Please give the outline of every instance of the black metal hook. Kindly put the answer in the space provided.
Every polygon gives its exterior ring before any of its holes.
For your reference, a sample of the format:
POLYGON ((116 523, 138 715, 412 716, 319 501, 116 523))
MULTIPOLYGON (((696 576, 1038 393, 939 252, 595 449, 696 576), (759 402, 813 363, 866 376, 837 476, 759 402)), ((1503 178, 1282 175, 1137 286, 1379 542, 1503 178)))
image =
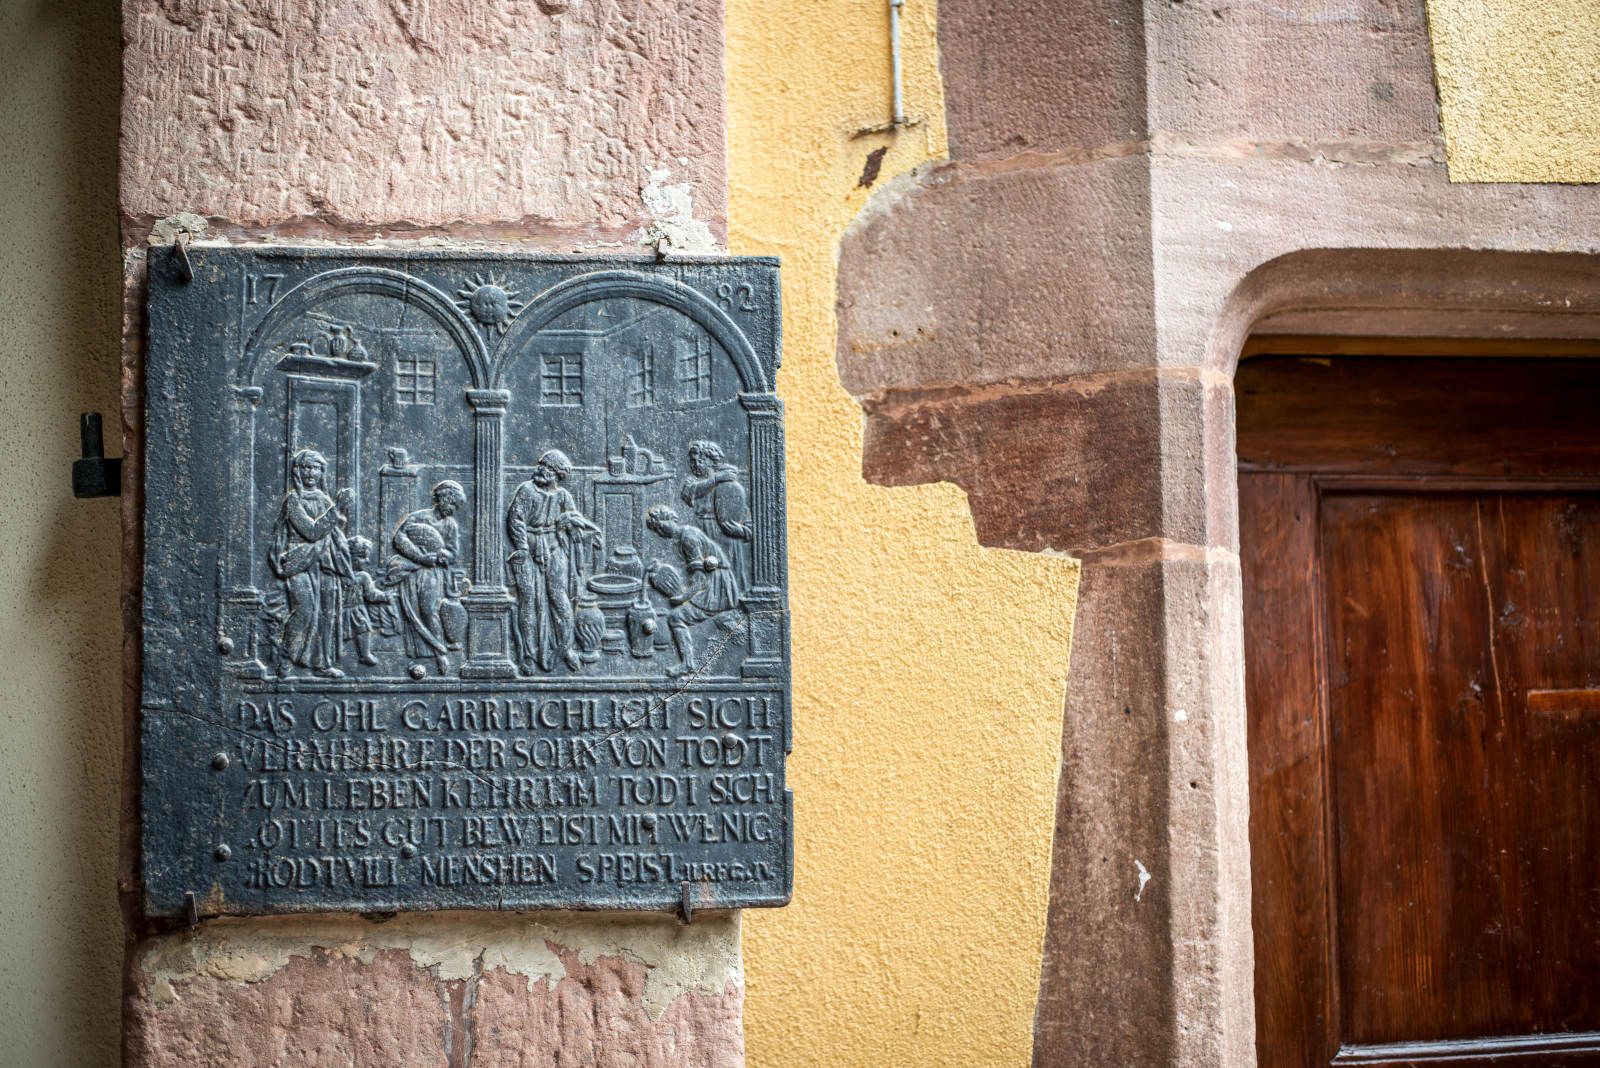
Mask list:
POLYGON ((72 482, 74 497, 85 498, 119 496, 121 492, 121 458, 106 458, 103 453, 102 417, 98 411, 80 414, 81 459, 74 461, 72 468, 72 482))
POLYGON ((179 266, 185 282, 192 282, 194 278, 193 268, 188 252, 188 246, 191 239, 190 233, 186 230, 180 230, 175 237, 173 247, 179 262, 179 266))

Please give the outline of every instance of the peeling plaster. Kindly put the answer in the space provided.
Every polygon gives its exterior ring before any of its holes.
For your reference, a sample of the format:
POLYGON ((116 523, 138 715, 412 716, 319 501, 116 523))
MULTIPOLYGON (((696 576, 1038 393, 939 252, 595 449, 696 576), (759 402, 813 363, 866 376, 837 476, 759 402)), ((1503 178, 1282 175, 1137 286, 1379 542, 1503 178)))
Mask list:
POLYGON ((685 926, 672 917, 612 917, 544 913, 540 915, 441 913, 408 915, 377 923, 357 916, 290 916, 252 919, 220 919, 149 941, 136 966, 147 978, 153 1002, 164 1007, 181 1000, 181 984, 202 977, 240 983, 260 983, 288 965, 293 956, 309 956, 317 950, 370 964, 381 950, 405 950, 418 967, 432 970, 444 981, 470 979, 481 971, 496 969, 526 977, 530 993, 540 979, 553 987, 567 975, 556 949, 573 952, 584 965, 615 955, 648 968, 641 1002, 650 1019, 658 1019, 674 1000, 693 991, 715 996, 743 983, 738 913, 708 914, 685 926))
POLYGON ((641 242, 661 253, 716 253, 719 248, 708 224, 694 217, 691 185, 687 183, 669 183, 672 174, 665 168, 650 171, 649 179, 641 191, 641 198, 650 220, 639 234, 641 242))
POLYGON ((1140 859, 1134 859, 1138 874, 1138 885, 1136 890, 1135 899, 1136 903, 1142 901, 1142 895, 1147 885, 1153 877, 1153 876, 1140 859))
POLYGON ((174 215, 156 220, 152 227, 147 243, 152 247, 172 245, 180 232, 186 232, 195 238, 203 237, 208 229, 208 220, 202 216, 191 212, 181 212, 174 215))

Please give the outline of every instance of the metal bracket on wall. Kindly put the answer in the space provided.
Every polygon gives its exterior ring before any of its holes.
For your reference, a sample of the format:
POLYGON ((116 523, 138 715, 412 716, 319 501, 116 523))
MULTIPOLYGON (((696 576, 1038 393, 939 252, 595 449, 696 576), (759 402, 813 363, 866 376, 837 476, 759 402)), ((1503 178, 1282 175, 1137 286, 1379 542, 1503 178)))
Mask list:
POLYGON ((80 414, 81 459, 74 461, 72 468, 72 483, 74 496, 80 498, 121 496, 121 458, 106 458, 103 453, 102 417, 98 411, 80 414))

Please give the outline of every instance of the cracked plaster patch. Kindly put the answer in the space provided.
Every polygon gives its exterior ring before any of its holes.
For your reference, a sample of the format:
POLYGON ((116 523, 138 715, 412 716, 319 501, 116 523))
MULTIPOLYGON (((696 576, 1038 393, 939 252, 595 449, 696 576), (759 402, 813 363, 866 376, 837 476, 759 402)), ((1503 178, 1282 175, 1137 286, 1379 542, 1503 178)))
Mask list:
POLYGON ((186 232, 195 238, 204 237, 209 225, 205 218, 192 212, 182 212, 156 221, 148 238, 148 244, 153 247, 171 245, 176 239, 179 232, 186 232))
POLYGON ((692 186, 688 183, 669 183, 671 175, 668 169, 651 170, 647 183, 641 190, 641 198, 649 220, 638 235, 641 242, 659 252, 698 253, 715 253, 719 249, 708 223, 694 217, 692 186))

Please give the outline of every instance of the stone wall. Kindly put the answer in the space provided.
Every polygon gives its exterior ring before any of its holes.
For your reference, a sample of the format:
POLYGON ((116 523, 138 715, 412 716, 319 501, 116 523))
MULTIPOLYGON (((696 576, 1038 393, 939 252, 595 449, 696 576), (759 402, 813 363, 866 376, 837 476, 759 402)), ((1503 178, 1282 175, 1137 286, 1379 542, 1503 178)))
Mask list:
POLYGON ((735 914, 701 918, 686 927, 670 917, 641 920, 573 916, 413 915, 380 920, 351 916, 206 921, 193 931, 144 941, 131 964, 130 1011, 125 1021, 128 1061, 133 1064, 334 1064, 376 1068, 447 1065, 453 1068, 555 1064, 736 1066, 742 1064, 742 979, 735 914))
MULTIPOLYGON (((907 6, 913 132, 852 139, 884 106, 880 12, 743 2, 747 34, 743 251, 784 251, 793 340, 828 347, 835 234, 865 195, 861 156, 889 145, 879 194, 844 245, 838 372, 867 409, 864 472, 883 485, 954 481, 966 488, 981 543, 1080 555, 1086 574, 1065 733, 1049 954, 1037 1021, 1039 1063, 1245 1063, 1240 854, 1241 749, 1228 719, 1239 644, 1233 625, 1230 368, 1250 330, 1594 337, 1593 191, 1449 186, 1419 0, 1342 8, 1103 3, 942 3, 952 161, 883 188, 890 174, 943 150, 943 100, 918 84, 920 2, 907 6)), ((131 494, 137 491, 138 284, 146 235, 171 240, 171 215, 226 240, 511 241, 542 249, 609 248, 667 236, 692 246, 723 235, 720 15, 715 4, 150 2, 127 4, 129 102, 124 132, 131 494)), ((950 760, 871 781, 842 761, 885 732, 827 713, 834 689, 885 682, 882 709, 915 745, 952 710, 1001 694, 1012 709, 1056 691, 1067 620, 1042 643, 1030 629, 1072 605, 1069 561, 970 551, 958 493, 936 486, 878 494, 855 484, 857 417, 804 352, 787 369, 818 512, 797 536, 815 594, 865 588, 870 606, 815 614, 810 664, 827 677, 800 727, 799 773, 837 792, 810 811, 797 909, 763 917, 767 1048, 782 1057, 800 1040, 834 1062, 948 1063, 1017 1017, 1018 944, 1034 934, 1008 898, 1005 930, 971 893, 987 868, 952 881, 936 860, 915 871, 938 923, 894 906, 907 892, 851 832, 891 822, 917 848, 907 797, 950 760), (943 593, 921 578, 926 561, 966 574, 962 590, 1004 627, 1004 659, 923 628, 943 593), (897 536, 865 551, 825 531, 835 505, 897 536)), ((355 918, 204 924, 195 932, 153 930, 136 914, 132 793, 127 794, 122 881, 135 947, 128 973, 129 1055, 147 1060, 250 1060, 239 1038, 260 1037, 258 1057, 315 1060, 354 1034, 359 1056, 434 1064, 542 1043, 563 1006, 616 1059, 733 1057, 741 984, 728 965, 737 927, 719 920, 691 947, 654 921, 597 933, 578 918, 439 915, 377 924, 355 918), (703 976, 658 1012, 650 977, 686 961, 703 976), (407 1038, 403 1048, 376 1041, 381 1022, 407 1038)), ((5 691, 15 710, 4 820, 28 846, 13 852, 13 920, 29 939, 7 989, 9 1049, 29 1063, 102 1061, 115 1034, 102 1017, 107 951, 104 795, 115 727, 105 716, 109 561, 93 552, 107 501, 8 514, 7 620, 38 654, 8 668, 5 691)), ((74 411, 98 406, 113 238, 95 227, 111 163, 94 150, 115 107, 115 26, 38 5, 21 14, 0 91, 13 146, 6 187, 15 230, 1 269, 14 342, 5 422, 22 482, 60 487, 74 411)), ((1595 64, 1558 50, 1596 35, 1536 33, 1591 14, 1583 3, 1430 3, 1454 178, 1591 178, 1593 137, 1571 137, 1551 153, 1529 140, 1567 98, 1540 92, 1545 75, 1581 92, 1595 64), (1533 65, 1495 43, 1508 31, 1537 52, 1533 65)), ((991 878, 1009 887, 1037 844, 1018 832, 991 878)), ((955 815, 979 823, 1011 810, 972 803, 955 815)), ((129 577, 137 581, 137 522, 130 522, 129 577)))
POLYGON ((743 1064, 742 983, 737 915, 703 915, 685 929, 668 917, 495 916, 441 913, 392 918, 318 917, 204 921, 192 928, 156 926, 139 914, 137 784, 142 281, 145 248, 187 230, 197 241, 472 241, 554 251, 715 250, 726 229, 721 0, 620 0, 616 3, 435 0, 429 2, 233 0, 125 0, 121 207, 125 272, 123 411, 125 421, 124 524, 126 767, 122 883, 130 940, 125 990, 124 1047, 129 1064, 524 1065, 554 1063, 643 1066, 743 1064))

